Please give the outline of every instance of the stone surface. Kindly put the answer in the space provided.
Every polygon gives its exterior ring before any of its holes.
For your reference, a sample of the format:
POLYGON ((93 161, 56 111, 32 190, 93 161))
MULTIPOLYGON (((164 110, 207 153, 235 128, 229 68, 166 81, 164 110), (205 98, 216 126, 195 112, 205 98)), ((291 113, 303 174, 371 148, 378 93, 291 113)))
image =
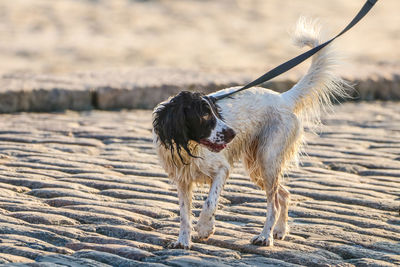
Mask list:
MULTIPOLYGON (((273 248, 258 247, 250 244, 250 238, 261 230, 266 212, 265 193, 255 187, 238 163, 225 186, 216 216, 216 233, 209 240, 200 243, 195 240, 191 251, 167 249, 166 244, 177 237, 179 224, 176 191, 158 163, 151 141, 151 112, 142 110, 113 112, 103 111, 4 114, 0 115, 0 229, 0 263, 6 266, 198 266, 329 266, 395 266, 400 264, 400 143, 400 104, 395 102, 359 102, 335 106, 335 114, 324 117, 325 127, 316 135, 307 133, 308 145, 300 167, 290 172, 284 180, 293 195, 289 211, 291 232, 284 242, 277 240, 273 248)), ((197 217, 208 188, 199 188, 195 195, 193 212, 197 217)))
MULTIPOLYGON (((100 71, 88 73, 81 73, 57 75, 12 74, 0 76, 0 113, 8 113, 24 111, 38 111, 42 112, 51 111, 100 109, 104 110, 117 109, 152 109, 155 105, 182 90, 197 91, 209 93, 222 88, 244 84, 260 76, 265 71, 251 74, 247 71, 237 72, 212 72, 174 69, 170 68, 143 68, 137 69, 114 71, 100 71)), ((341 68, 338 73, 357 89, 353 94, 355 99, 364 100, 400 100, 400 67, 371 66, 363 68, 362 73, 355 68, 341 68)), ((304 72, 295 69, 290 74, 279 77, 264 85, 280 92, 287 91, 301 78, 304 72)))

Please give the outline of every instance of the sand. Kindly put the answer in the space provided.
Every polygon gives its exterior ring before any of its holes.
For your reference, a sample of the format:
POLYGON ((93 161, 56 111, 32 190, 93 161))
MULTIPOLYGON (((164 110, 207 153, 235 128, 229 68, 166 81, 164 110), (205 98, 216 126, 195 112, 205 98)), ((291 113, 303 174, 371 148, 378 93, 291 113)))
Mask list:
MULTIPOLYGON (((57 74, 81 71, 146 67, 151 66, 214 71, 233 71, 262 73, 267 69, 298 54, 299 50, 292 46, 289 33, 300 15, 320 18, 328 30, 328 36, 332 36, 341 30, 359 10, 365 0, 355 0, 319 1, 315 0, 293 1, 270 0, 246 1, 139 1, 117 0, 110 1, 68 0, 9 0, 0 2, 0 74, 19 73, 36 73, 57 74)), ((400 60, 400 15, 400 1, 396 0, 378 1, 376 6, 361 23, 336 42, 336 46, 346 60, 349 69, 362 69, 372 65, 382 69, 393 68, 398 69, 400 60)))
MULTIPOLYGON (((400 266, 399 184, 400 168, 399 160, 400 106, 395 102, 348 103, 335 107, 335 114, 322 117, 325 125, 318 135, 307 134, 308 146, 299 168, 293 169, 283 180, 292 194, 289 215, 290 234, 283 241, 276 240, 273 248, 250 245, 250 239, 261 231, 266 215, 266 193, 253 185, 240 163, 233 169, 222 193, 216 214, 216 232, 208 241, 198 242, 195 232, 191 251, 167 249, 168 242, 176 240, 179 229, 179 208, 176 190, 159 164, 152 144, 151 133, 151 112, 141 110, 114 112, 106 111, 3 114, 0 118, 0 231, 0 264, 21 262, 29 266, 174 266, 295 266, 400 266)), ((207 188, 196 190, 193 202, 194 223, 198 217, 206 196, 207 188)))

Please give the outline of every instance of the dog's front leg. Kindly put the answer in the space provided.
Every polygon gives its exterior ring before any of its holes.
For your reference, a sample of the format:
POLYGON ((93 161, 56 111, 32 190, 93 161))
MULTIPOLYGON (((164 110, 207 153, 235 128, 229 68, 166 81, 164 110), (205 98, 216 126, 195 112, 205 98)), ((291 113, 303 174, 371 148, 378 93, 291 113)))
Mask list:
POLYGON ((188 184, 182 183, 177 183, 177 189, 179 201, 180 213, 180 228, 178 240, 170 244, 170 248, 180 248, 189 249, 191 244, 191 232, 192 228, 191 223, 191 215, 192 193, 192 183, 188 184))
POLYGON ((203 208, 200 215, 195 229, 198 233, 198 236, 200 240, 206 239, 213 234, 214 230, 214 223, 215 219, 214 215, 218 204, 219 197, 229 173, 228 168, 221 168, 215 176, 211 185, 208 197, 204 203, 203 208))

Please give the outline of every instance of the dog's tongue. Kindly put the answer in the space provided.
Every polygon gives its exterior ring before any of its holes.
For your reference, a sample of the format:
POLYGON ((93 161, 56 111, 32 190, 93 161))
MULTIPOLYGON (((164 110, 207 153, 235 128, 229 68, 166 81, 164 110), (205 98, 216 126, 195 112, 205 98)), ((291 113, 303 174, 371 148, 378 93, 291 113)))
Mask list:
POLYGON ((219 152, 225 148, 226 146, 226 144, 216 144, 204 139, 199 141, 201 142, 200 143, 208 147, 211 151, 215 152, 219 152))

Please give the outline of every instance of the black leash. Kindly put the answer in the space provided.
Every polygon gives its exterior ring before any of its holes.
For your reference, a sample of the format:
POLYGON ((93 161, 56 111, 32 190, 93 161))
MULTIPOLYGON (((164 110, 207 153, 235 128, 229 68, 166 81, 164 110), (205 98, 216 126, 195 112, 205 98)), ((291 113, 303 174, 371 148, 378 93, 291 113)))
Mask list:
POLYGON ((283 73, 291 69, 304 61, 313 55, 350 29, 362 19, 372 8, 378 0, 367 0, 367 1, 356 16, 353 19, 339 34, 324 43, 319 45, 288 61, 280 65, 269 71, 260 77, 244 86, 234 91, 221 95, 214 97, 217 101, 236 93, 260 84, 270 80, 283 73))

